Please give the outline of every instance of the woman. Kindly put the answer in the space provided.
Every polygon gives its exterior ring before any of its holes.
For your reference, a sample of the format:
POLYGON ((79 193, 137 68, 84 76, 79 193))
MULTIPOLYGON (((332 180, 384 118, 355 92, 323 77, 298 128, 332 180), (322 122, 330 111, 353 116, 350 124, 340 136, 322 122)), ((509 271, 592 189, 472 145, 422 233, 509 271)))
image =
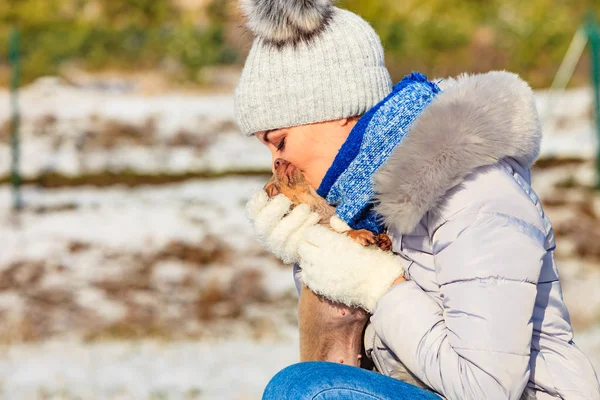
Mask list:
POLYGON ((248 212, 260 240, 278 257, 295 265, 295 281, 332 300, 364 308, 373 314, 365 333, 365 349, 381 374, 333 363, 300 363, 280 371, 265 390, 264 399, 397 399, 438 398, 433 392, 449 399, 517 399, 522 398, 600 399, 599 381, 591 364, 576 346, 553 257, 555 246, 552 228, 530 183, 529 169, 538 155, 541 133, 531 89, 514 74, 500 72, 460 77, 440 86, 415 73, 392 88, 378 36, 363 19, 324 0, 245 0, 244 5, 250 28, 257 34, 236 91, 236 115, 243 133, 256 136, 272 151, 273 159, 282 158, 297 166, 316 190, 337 208, 335 213, 351 227, 388 232, 398 255, 393 265, 380 263, 375 254, 342 235, 317 225, 313 213, 300 206, 290 211, 290 202, 282 195, 269 200, 259 192, 249 201, 248 212), (404 366, 432 391, 424 390, 392 378, 404 366))

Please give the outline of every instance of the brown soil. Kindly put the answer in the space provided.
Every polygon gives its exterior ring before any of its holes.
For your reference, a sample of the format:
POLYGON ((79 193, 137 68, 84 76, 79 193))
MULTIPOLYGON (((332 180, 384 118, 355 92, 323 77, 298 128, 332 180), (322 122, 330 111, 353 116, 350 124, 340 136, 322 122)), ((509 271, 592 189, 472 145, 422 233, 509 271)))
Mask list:
MULTIPOLYGON (((58 188, 87 186, 104 187, 121 185, 129 187, 133 187, 145 185, 162 185, 170 183, 176 183, 194 179, 217 179, 229 176, 249 176, 268 177, 272 174, 268 171, 258 170, 232 170, 234 171, 217 172, 193 172, 166 174, 146 174, 133 171, 126 171, 112 172, 108 171, 92 174, 84 174, 77 176, 67 176, 56 173, 47 173, 35 178, 25 178, 21 180, 24 185, 30 184, 45 188, 58 188)), ((0 177, 0 184, 10 184, 10 176, 0 177)))
POLYGON ((588 162, 588 160, 572 157, 551 157, 537 160, 534 165, 532 169, 533 171, 568 166, 577 166, 588 162))

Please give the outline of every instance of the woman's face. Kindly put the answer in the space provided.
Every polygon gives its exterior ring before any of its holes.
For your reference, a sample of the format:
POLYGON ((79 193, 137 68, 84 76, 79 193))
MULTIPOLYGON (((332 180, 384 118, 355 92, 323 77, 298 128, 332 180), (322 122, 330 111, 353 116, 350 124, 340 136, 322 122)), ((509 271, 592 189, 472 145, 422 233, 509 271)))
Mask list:
POLYGON ((309 183, 314 189, 318 188, 327 171, 332 164, 339 150, 357 121, 358 117, 330 121, 262 132, 257 132, 256 137, 268 147, 272 154, 272 161, 281 158, 295 165, 302 172, 309 183))

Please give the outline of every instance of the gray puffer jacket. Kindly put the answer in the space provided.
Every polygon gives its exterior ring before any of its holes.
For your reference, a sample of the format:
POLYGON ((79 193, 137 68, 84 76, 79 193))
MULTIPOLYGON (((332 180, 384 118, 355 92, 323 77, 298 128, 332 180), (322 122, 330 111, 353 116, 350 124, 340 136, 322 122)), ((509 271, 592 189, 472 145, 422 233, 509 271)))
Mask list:
POLYGON ((525 390, 539 399, 600 399, 599 382, 591 363, 575 344, 568 311, 563 301, 557 268, 553 256, 555 245, 553 230, 537 196, 530 186, 530 168, 539 154, 541 131, 532 93, 528 85, 515 75, 503 71, 479 75, 463 76, 450 82, 414 123, 410 132, 375 176, 375 188, 378 193, 377 211, 384 217, 395 251, 405 263, 408 281, 395 285, 379 300, 365 335, 365 347, 381 373, 393 376, 405 366, 423 383, 448 399, 519 399, 525 390))
POLYGON ((538 156, 541 137, 538 115, 530 88, 514 74, 494 72, 486 74, 462 77, 451 83, 418 118, 407 137, 377 174, 374 180, 379 202, 377 210, 384 217, 392 237, 395 251, 404 256, 409 281, 394 286, 379 301, 367 333, 372 356, 383 373, 391 373, 399 360, 425 384, 449 399, 519 399, 526 386, 535 391, 536 398, 600 399, 598 378, 590 362, 575 345, 568 312, 563 301, 557 268, 553 256, 555 245, 553 229, 537 196, 530 186, 530 167, 538 156))

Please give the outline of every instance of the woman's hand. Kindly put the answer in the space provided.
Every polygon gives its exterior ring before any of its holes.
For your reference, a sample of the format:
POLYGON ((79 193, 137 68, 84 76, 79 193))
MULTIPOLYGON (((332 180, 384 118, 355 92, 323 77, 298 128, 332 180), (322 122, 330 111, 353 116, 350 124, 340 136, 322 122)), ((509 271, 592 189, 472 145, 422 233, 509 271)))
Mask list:
POLYGON ((323 226, 315 225, 306 228, 298 245, 299 266, 302 270, 301 277, 304 283, 314 292, 321 295, 330 300, 350 306, 358 306, 370 312, 374 311, 377 301, 389 289, 392 284, 403 280, 404 264, 402 258, 390 252, 386 252, 376 247, 365 247, 351 239, 346 234, 335 232, 323 226))
POLYGON ((292 203, 287 197, 281 194, 270 199, 265 192, 261 190, 253 194, 246 205, 246 215, 253 225, 256 236, 263 246, 286 264, 298 262, 298 245, 305 228, 317 224, 320 219, 318 214, 310 210, 309 206, 305 204, 300 204, 291 209, 292 203))
MULTIPOLYGON (((269 199, 263 190, 252 195, 246 206, 246 213, 253 225, 255 233, 262 245, 285 263, 298 263, 302 270, 302 279, 309 288, 329 299, 350 306, 359 306, 370 312, 374 310, 377 300, 394 284, 402 280, 403 268, 402 259, 392 253, 386 252, 374 247, 365 247, 355 242, 344 233, 338 233, 318 224, 320 217, 305 204, 301 204, 291 209, 292 202, 282 194, 269 199)), ((341 224, 332 223, 333 227, 343 232, 341 224)))

